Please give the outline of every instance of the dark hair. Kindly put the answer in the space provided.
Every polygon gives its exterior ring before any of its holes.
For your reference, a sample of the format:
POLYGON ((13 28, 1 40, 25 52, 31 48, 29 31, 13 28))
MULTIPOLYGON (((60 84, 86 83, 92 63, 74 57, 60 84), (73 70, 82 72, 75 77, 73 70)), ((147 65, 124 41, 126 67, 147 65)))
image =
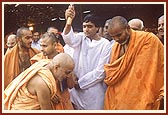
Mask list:
POLYGON ((53 26, 47 28, 47 32, 51 29, 57 29, 59 32, 59 29, 53 26))
POLYGON ((58 39, 60 41, 61 45, 65 46, 65 43, 61 34, 59 33, 55 34, 55 35, 58 39))
POLYGON ((85 16, 83 22, 89 23, 87 22, 89 22, 93 23, 96 27, 100 27, 99 20, 98 16, 97 16, 94 14, 89 14, 85 16))

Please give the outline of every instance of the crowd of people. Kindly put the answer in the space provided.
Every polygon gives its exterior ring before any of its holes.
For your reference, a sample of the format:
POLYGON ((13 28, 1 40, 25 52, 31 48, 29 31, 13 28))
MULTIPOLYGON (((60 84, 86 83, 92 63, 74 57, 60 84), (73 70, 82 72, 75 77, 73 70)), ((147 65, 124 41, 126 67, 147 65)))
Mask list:
POLYGON ((110 17, 105 23, 102 33, 98 33, 100 32, 98 17, 94 14, 89 14, 84 17, 83 22, 83 32, 73 32, 72 22, 76 15, 74 6, 70 5, 65 12, 66 23, 63 32, 59 32, 57 28, 53 27, 49 27, 41 37, 39 31, 32 32, 26 27, 20 27, 16 32, 16 34, 11 34, 7 39, 7 46, 8 48, 4 55, 4 103, 5 110, 160 110, 164 110, 164 52, 164 15, 158 19, 158 31, 157 35, 151 32, 146 32, 144 28, 144 22, 140 19, 136 18, 129 20, 121 16, 110 17))

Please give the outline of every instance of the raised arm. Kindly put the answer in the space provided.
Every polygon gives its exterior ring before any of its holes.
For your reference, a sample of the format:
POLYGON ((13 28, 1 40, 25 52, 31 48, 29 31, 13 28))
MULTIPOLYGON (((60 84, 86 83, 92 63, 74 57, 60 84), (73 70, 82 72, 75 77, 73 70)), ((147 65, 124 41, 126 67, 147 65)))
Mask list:
POLYGON ((73 20, 75 16, 75 10, 73 5, 69 5, 69 6, 65 13, 66 23, 65 27, 64 28, 64 33, 65 35, 69 33, 71 29, 71 25, 73 20))

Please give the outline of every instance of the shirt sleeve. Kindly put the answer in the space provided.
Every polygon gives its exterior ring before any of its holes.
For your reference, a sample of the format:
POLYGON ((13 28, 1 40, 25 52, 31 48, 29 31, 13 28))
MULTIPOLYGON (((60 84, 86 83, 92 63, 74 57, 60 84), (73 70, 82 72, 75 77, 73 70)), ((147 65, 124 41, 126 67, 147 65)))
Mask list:
POLYGON ((79 46, 82 40, 82 36, 80 36, 80 33, 74 34, 72 26, 71 29, 69 33, 65 35, 65 32, 63 31, 62 35, 65 42, 67 44, 71 47, 74 48, 78 46, 78 44, 79 46))

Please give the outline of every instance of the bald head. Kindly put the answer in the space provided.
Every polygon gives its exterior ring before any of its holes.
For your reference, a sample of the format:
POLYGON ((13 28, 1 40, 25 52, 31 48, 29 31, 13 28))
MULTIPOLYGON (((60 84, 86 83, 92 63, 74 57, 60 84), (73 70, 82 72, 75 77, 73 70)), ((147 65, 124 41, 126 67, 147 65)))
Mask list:
POLYGON ((158 20, 164 20, 164 15, 163 15, 159 17, 158 20))
POLYGON ((120 16, 116 16, 112 18, 109 23, 109 29, 114 28, 118 28, 118 27, 122 28, 126 28, 128 26, 128 22, 127 21, 124 17, 120 16))
POLYGON ((164 15, 162 15, 162 16, 158 18, 158 35, 163 37, 164 35, 164 15))
POLYGON ((138 19, 133 19, 129 21, 128 24, 132 29, 137 30, 143 30, 144 27, 143 22, 142 20, 138 19))
POLYGON ((22 38, 24 35, 25 31, 30 31, 29 28, 23 27, 22 27, 18 29, 16 34, 17 38, 22 38))
POLYGON ((61 53, 57 55, 53 58, 53 59, 50 64, 50 69, 55 78, 56 79, 60 81, 62 81, 64 79, 68 78, 69 74, 70 76, 73 71, 75 64, 74 66, 74 62, 70 55, 69 55, 65 53, 61 53))
POLYGON ((17 42, 16 35, 14 34, 12 34, 8 36, 7 43, 8 48, 10 49, 15 46, 17 42))
POLYGON ((57 55, 53 58, 52 63, 54 65, 60 65, 62 67, 70 67, 74 68, 74 62, 71 56, 65 53, 61 53, 57 55))
POLYGON ((117 43, 124 45, 122 44, 127 44, 129 40, 130 32, 130 27, 128 25, 127 21, 124 17, 120 16, 115 16, 117 17, 113 17, 109 23, 108 32, 111 37, 117 42, 119 42, 117 43))
POLYGON ((44 35, 40 38, 43 39, 47 39, 53 43, 56 42, 58 43, 58 37, 53 33, 45 32, 47 33, 43 34, 44 35))

